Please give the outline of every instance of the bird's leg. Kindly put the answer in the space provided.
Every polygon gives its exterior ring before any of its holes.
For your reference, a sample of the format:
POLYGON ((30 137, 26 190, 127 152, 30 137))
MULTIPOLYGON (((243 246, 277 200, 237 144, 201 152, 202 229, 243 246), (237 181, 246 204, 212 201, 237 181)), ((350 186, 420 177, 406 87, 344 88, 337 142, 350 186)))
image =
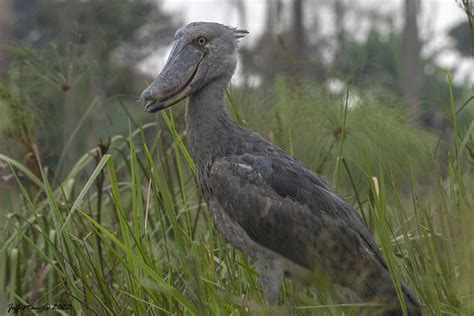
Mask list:
POLYGON ((258 282, 263 291, 264 295, 266 299, 270 305, 278 305, 279 301, 279 293, 281 285, 283 280, 284 272, 282 265, 277 260, 264 256, 259 256, 255 263, 255 267, 259 275, 258 282))

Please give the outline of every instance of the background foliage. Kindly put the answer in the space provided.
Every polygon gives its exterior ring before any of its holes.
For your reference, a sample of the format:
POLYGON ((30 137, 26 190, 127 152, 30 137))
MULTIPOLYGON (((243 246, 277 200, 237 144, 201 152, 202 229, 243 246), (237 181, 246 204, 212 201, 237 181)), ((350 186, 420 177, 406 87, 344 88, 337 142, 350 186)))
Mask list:
MULTIPOLYGON (((164 12, 158 4, 145 1, 32 1, 4 1, 3 15, 12 17, 7 27, 0 28, 0 38, 9 38, 0 53, 0 306, 16 303, 39 305, 47 303, 68 303, 73 307, 69 314, 197 314, 261 314, 268 310, 256 281, 256 273, 243 254, 229 246, 213 227, 194 180, 194 165, 185 148, 184 103, 156 117, 145 115, 135 100, 147 81, 136 66, 145 57, 169 44, 181 18, 164 12)), ((414 15, 407 9, 404 29, 397 28, 393 20, 374 15, 371 29, 363 39, 355 40, 343 22, 348 3, 334 0, 335 32, 329 37, 319 33, 316 26, 303 21, 302 10, 316 11, 309 1, 295 0, 286 2, 268 1, 265 14, 266 30, 254 45, 243 45, 241 83, 230 87, 227 96, 228 109, 238 122, 257 131, 327 178, 336 190, 359 211, 376 238, 388 262, 394 267, 393 278, 404 278, 419 297, 428 315, 468 315, 474 313, 473 268, 474 183, 472 166, 474 159, 474 97, 471 83, 451 80, 453 69, 443 69, 434 62, 439 51, 427 56, 419 52, 429 39, 421 38, 408 21, 414 15), (416 66, 419 90, 407 91, 406 65, 416 66), (284 20, 280 15, 285 8, 293 13, 284 20), (410 41, 421 46, 414 50, 406 50, 410 41), (325 47, 335 47, 331 59, 325 47)), ((370 309, 369 304, 341 304, 339 291, 322 287, 302 290, 286 279, 282 295, 282 310, 302 314, 340 315, 357 314, 360 308, 370 309)), ((450 31, 452 47, 465 57, 472 57, 472 14, 450 31)), ((466 13, 470 12, 469 1, 459 1, 466 13)), ((245 11, 237 0, 235 8, 245 11)))

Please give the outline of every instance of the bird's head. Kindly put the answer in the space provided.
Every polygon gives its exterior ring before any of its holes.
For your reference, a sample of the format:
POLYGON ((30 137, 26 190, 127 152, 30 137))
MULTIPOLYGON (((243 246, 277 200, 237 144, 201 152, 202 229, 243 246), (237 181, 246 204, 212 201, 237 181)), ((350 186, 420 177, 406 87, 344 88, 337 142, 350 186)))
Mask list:
POLYGON ((147 112, 156 112, 171 106, 191 95, 210 82, 219 78, 232 76, 237 62, 237 40, 249 32, 240 30, 216 23, 202 22, 194 22, 182 27, 176 32, 175 39, 170 54, 162 71, 156 78, 142 93, 140 97, 141 102, 147 112))

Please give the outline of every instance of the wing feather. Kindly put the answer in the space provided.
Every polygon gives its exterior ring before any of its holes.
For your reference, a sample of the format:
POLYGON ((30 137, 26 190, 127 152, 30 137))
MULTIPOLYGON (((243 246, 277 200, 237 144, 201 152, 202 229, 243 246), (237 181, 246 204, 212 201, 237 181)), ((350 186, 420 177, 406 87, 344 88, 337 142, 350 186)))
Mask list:
MULTIPOLYGON (((354 276, 349 273, 340 274, 341 271, 353 270, 355 264, 360 264, 367 256, 367 248, 356 230, 346 224, 340 217, 334 216, 335 210, 330 211, 324 208, 337 206, 338 201, 334 200, 322 208, 318 208, 311 204, 315 184, 287 168, 286 174, 283 162, 279 161, 275 163, 261 160, 256 157, 252 158, 248 155, 243 156, 229 156, 214 163, 210 173, 210 185, 213 197, 217 199, 229 216, 240 225, 255 242, 267 248, 308 269, 325 271, 335 275, 345 276, 348 280, 340 280, 340 283, 350 282, 354 276), (298 180, 303 180, 303 186, 295 186, 298 180), (279 172, 268 170, 276 165, 279 172), (288 181, 284 180, 288 173, 288 181)), ((317 191, 321 196, 316 199, 321 200, 324 191, 317 191)), ((321 180, 316 179, 315 183, 322 184, 321 180)))

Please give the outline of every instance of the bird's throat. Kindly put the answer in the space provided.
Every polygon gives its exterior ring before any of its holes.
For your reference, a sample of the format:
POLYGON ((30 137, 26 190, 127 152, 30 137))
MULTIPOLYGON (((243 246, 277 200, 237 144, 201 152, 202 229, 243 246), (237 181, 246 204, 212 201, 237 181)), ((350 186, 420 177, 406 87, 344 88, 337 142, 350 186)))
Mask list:
POLYGON ((189 97, 186 112, 186 122, 192 124, 196 122, 202 121, 209 117, 218 116, 226 112, 226 108, 224 99, 225 91, 229 81, 229 78, 219 78, 208 83, 201 88, 189 97))
POLYGON ((239 127, 235 122, 228 114, 224 100, 225 90, 230 78, 222 78, 211 82, 189 97, 186 109, 186 121, 188 149, 198 169, 205 169, 216 159, 224 155, 231 139, 235 140, 235 132, 239 127))

